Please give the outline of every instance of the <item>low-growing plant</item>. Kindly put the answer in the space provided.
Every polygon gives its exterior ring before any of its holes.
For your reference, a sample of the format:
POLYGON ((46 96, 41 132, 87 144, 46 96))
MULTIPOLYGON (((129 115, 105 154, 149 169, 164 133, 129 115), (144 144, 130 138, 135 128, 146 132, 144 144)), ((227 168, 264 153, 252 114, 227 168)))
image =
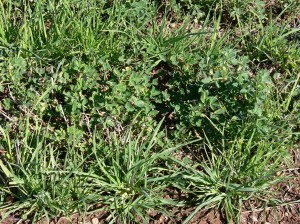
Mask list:
POLYGON ((15 216, 36 221, 79 212, 84 216, 95 209, 105 210, 107 222, 148 222, 151 218, 150 209, 172 217, 171 207, 198 205, 186 222, 200 209, 215 206, 226 213, 228 220, 236 221, 242 203, 250 198, 258 204, 271 202, 272 194, 266 190, 280 178, 272 174, 285 162, 286 150, 299 141, 300 119, 299 114, 299 32, 298 3, 292 0, 284 1, 216 0, 195 1, 191 0, 152 1, 61 0, 6 0, 0 2, 0 188, 0 215, 5 216, 15 216), (185 148, 181 145, 194 139, 199 140, 185 148), (182 200, 186 195, 195 200, 182 200), (179 193, 173 198, 174 190, 179 193))
POLYGON ((83 210, 87 203, 86 196, 87 190, 81 186, 85 181, 74 176, 74 172, 82 169, 82 164, 78 164, 74 168, 73 161, 69 160, 68 155, 72 152, 72 148, 68 148, 68 153, 64 156, 56 146, 47 141, 47 133, 43 130, 41 124, 34 127, 35 131, 31 132, 30 124, 28 119, 23 133, 19 137, 11 138, 9 133, 1 127, 0 129, 2 138, 0 144, 5 149, 5 153, 2 157, 0 162, 1 172, 1 183, 0 187, 1 191, 5 193, 8 198, 1 206, 2 214, 2 220, 12 215, 17 215, 22 220, 30 220, 33 222, 44 219, 49 223, 51 219, 60 215, 71 215, 73 212, 83 210))
POLYGON ((196 204, 196 208, 185 221, 184 223, 188 223, 198 211, 204 208, 211 207, 217 207, 224 211, 228 222, 232 221, 239 222, 241 208, 244 202, 250 200, 256 201, 258 207, 261 202, 268 204, 272 200, 272 192, 267 192, 270 187, 282 180, 283 176, 279 176, 275 173, 282 167, 283 163, 289 161, 289 155, 284 142, 278 142, 274 140, 269 141, 265 140, 256 140, 257 131, 249 129, 237 134, 235 140, 229 145, 225 145, 221 148, 216 148, 206 137, 206 142, 201 149, 202 153, 199 162, 189 166, 181 161, 173 160, 183 167, 183 172, 181 181, 176 182, 177 187, 190 194, 193 199, 188 203, 196 204), (253 133, 247 138, 249 131, 253 133))
POLYGON ((107 143, 95 133, 93 139, 93 155, 89 158, 93 158, 95 162, 90 166, 88 175, 89 183, 87 187, 94 189, 93 194, 96 200, 96 203, 100 203, 105 211, 109 211, 110 216, 106 219, 110 223, 114 223, 118 220, 124 223, 135 222, 140 219, 143 223, 148 223, 150 218, 150 211, 157 211, 169 215, 168 208, 175 206, 179 206, 180 202, 176 202, 165 197, 170 184, 171 176, 174 175, 174 171, 166 168, 163 164, 171 157, 173 152, 182 146, 170 147, 168 143, 162 142, 160 128, 162 123, 161 121, 151 135, 144 135, 148 132, 141 130, 138 136, 134 136, 131 127, 121 136, 113 132, 107 136, 107 143))

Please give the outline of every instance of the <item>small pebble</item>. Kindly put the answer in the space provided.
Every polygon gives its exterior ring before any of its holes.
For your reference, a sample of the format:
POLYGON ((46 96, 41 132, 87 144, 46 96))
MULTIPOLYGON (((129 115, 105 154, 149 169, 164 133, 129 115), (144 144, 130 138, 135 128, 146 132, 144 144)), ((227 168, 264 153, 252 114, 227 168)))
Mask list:
POLYGON ((99 224, 99 222, 98 218, 93 218, 92 220, 92 224, 99 224))
POLYGON ((253 222, 258 222, 258 221, 257 217, 253 215, 251 218, 253 222))
POLYGON ((176 26, 176 24, 174 23, 170 23, 170 27, 173 28, 177 27, 176 26))

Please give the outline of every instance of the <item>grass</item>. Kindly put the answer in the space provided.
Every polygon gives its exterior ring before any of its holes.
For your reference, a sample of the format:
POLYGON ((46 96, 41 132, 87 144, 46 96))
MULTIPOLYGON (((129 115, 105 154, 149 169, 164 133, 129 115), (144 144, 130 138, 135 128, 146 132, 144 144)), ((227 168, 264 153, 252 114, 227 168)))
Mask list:
POLYGON ((15 1, 7 0, 0 2, 0 185, 0 209, 1 219, 12 216, 35 222, 42 219, 49 221, 60 216, 71 217, 75 212, 84 216, 94 211, 105 211, 107 223, 121 222, 126 223, 134 222, 147 223, 153 219, 151 212, 155 211, 173 217, 172 209, 185 210, 189 207, 195 208, 182 223, 188 223, 199 210, 210 208, 219 209, 226 217, 228 223, 239 221, 241 210, 247 201, 252 200, 257 208, 264 205, 276 206, 279 202, 270 189, 285 177, 276 174, 290 162, 289 149, 293 148, 299 140, 299 79, 300 75, 299 46, 299 20, 297 14, 300 4, 293 1, 273 5, 266 1, 238 1, 234 0, 214 1, 147 1, 57 0, 15 1))

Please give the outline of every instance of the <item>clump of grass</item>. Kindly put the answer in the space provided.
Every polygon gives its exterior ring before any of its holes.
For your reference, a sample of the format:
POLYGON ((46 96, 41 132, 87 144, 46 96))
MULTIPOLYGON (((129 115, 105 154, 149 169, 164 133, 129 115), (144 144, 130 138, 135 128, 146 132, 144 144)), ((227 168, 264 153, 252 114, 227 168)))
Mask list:
POLYGON ((101 202, 104 207, 103 209, 109 211, 110 216, 107 218, 112 224, 117 220, 127 223, 140 219, 145 223, 149 223, 149 211, 157 211, 163 213, 168 214, 168 208, 180 205, 178 203, 166 198, 167 189, 170 185, 171 176, 174 175, 174 171, 164 166, 165 161, 169 159, 174 151, 181 146, 171 147, 167 147, 168 144, 162 147, 157 144, 161 141, 159 134, 162 121, 160 123, 152 134, 146 137, 144 131, 140 132, 137 137, 132 136, 133 132, 130 128, 124 135, 120 136, 113 132, 109 136, 108 144, 105 144, 101 138, 97 142, 95 134, 93 140, 93 155, 94 161, 89 169, 88 179, 89 183, 87 185, 92 191, 97 203, 101 202))
MULTIPOLYGON (((72 213, 77 212, 84 214, 92 208, 101 206, 101 210, 109 212, 107 219, 111 224, 117 221, 130 222, 139 219, 146 223, 150 220, 149 211, 157 211, 168 214, 168 207, 181 205, 164 197, 170 184, 171 177, 175 173, 163 165, 174 151, 182 146, 171 147, 166 141, 162 146, 161 129, 162 120, 151 135, 146 137, 143 130, 136 136, 130 127, 122 136, 113 131, 104 139, 104 133, 98 131, 94 132, 90 148, 80 148, 91 152, 86 155, 79 152, 74 143, 78 143, 75 136, 70 135, 65 153, 60 151, 56 144, 52 144, 47 137, 49 134, 43 131, 41 126, 37 124, 35 131, 31 134, 28 118, 23 138, 11 139, 8 132, 1 128, 1 133, 4 139, 3 147, 10 149, 6 152, 5 159, 0 164, 3 173, 1 177, 2 181, 0 189, 11 199, 0 206, 3 211, 2 220, 11 215, 19 215, 22 220, 31 220, 35 222, 41 219, 49 221, 58 216, 64 215, 69 217, 72 213)), ((72 133, 76 133, 76 128, 72 128, 72 133)))
POLYGON ((211 207, 216 207, 224 211, 228 222, 239 222, 241 208, 244 202, 250 200, 256 201, 258 207, 262 202, 267 204, 273 202, 272 193, 267 190, 275 184, 283 180, 283 176, 279 176, 275 173, 289 160, 289 154, 284 143, 279 143, 275 140, 271 141, 263 140, 254 140, 256 134, 254 130, 249 139, 246 135, 249 130, 246 130, 241 133, 237 134, 236 139, 229 145, 225 145, 221 148, 216 148, 207 138, 202 150, 205 157, 200 157, 199 161, 191 166, 188 166, 180 161, 175 161, 183 167, 183 181, 176 183, 182 190, 190 194, 192 199, 190 203, 196 205, 196 210, 185 220, 185 224, 189 222, 197 212, 204 208, 211 207))
MULTIPOLYGON (((47 140, 46 133, 40 125, 35 126, 33 133, 29 127, 29 120, 28 118, 23 135, 16 138, 11 138, 8 132, 2 128, 0 129, 3 138, 2 145, 7 150, 0 163, 2 173, 1 190, 10 199, 1 205, 1 210, 3 211, 2 220, 11 215, 19 215, 20 219, 25 220, 29 219, 35 222, 44 217, 49 223, 51 218, 62 214, 69 215, 73 212, 81 209, 85 203, 84 199, 87 192, 82 186, 84 181, 74 176, 74 172, 82 169, 81 164, 72 169, 73 162, 69 160, 67 155, 63 158, 57 147, 47 140)), ((72 148, 69 148, 68 154, 72 152, 72 148)))

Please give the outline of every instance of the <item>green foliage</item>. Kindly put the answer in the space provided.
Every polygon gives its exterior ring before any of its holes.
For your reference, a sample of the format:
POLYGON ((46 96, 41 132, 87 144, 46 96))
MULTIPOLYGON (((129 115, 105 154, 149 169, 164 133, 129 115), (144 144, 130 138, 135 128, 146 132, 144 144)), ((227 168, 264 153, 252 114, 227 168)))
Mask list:
POLYGON ((17 1, 5 0, 0 3, 0 207, 7 215, 20 212, 27 218, 37 220, 43 217, 49 220, 56 216, 88 211, 100 207, 109 214, 107 220, 129 222, 137 216, 146 223, 150 220, 149 210, 156 210, 171 216, 169 206, 190 206, 192 202, 179 198, 177 202, 165 199, 172 189, 193 195, 198 206, 195 212, 205 207, 219 205, 226 213, 228 219, 237 219, 241 201, 251 198, 268 198, 271 194, 265 191, 279 179, 273 175, 285 162, 286 150, 299 140, 300 121, 299 86, 299 21, 297 17, 299 3, 292 1, 276 1, 275 5, 264 1, 216 0, 195 1, 191 0, 154 1, 55 0, 17 1), (191 160, 185 158, 189 147, 193 148, 191 160), (199 139, 189 146, 179 147, 192 139, 199 139))
POLYGON ((288 159, 289 155, 285 148, 284 144, 275 141, 255 140, 257 135, 256 130, 252 132, 249 139, 245 134, 252 130, 250 129, 237 134, 237 137, 230 146, 223 145, 223 147, 231 147, 217 149, 211 144, 209 140, 204 144, 202 149, 209 158, 204 164, 202 160, 192 166, 188 166, 180 161, 175 161, 184 167, 183 179, 187 181, 176 183, 181 189, 192 194, 191 196, 197 205, 195 212, 190 215, 185 222, 186 224, 191 219, 196 212, 205 207, 219 207, 225 211, 228 222, 234 221, 236 223, 240 222, 239 212, 244 201, 248 201, 250 198, 254 200, 261 199, 266 203, 274 199, 268 189, 275 183, 283 180, 282 176, 276 176, 276 172, 282 164, 278 161, 284 161, 284 158, 288 159))
POLYGON ((162 164, 178 147, 169 147, 163 146, 163 150, 156 150, 161 140, 159 130, 161 122, 152 134, 145 139, 144 131, 141 131, 137 137, 133 137, 130 129, 121 137, 115 133, 109 134, 109 144, 105 143, 102 137, 98 142, 94 133, 93 140, 93 156, 91 157, 95 162, 89 167, 90 173, 88 178, 90 183, 87 186, 93 189, 97 205, 101 201, 106 207, 103 209, 110 211, 111 217, 110 223, 114 223, 117 220, 127 223, 137 220, 136 215, 146 223, 150 221, 147 212, 150 209, 162 212, 167 213, 166 207, 171 206, 177 206, 176 202, 169 199, 165 199, 163 193, 167 193, 167 188, 169 184, 171 170, 161 168, 162 164))
POLYGON ((48 133, 41 130, 41 126, 37 125, 34 132, 30 132, 30 128, 29 119, 25 124, 24 131, 18 139, 11 139, 6 131, 1 128, 0 130, 4 139, 0 141, 0 146, 8 150, 0 164, 3 175, 1 173, 2 182, 0 187, 1 191, 14 199, 1 205, 4 212, 2 216, 3 219, 9 216, 22 211, 21 219, 26 220, 30 218, 34 223, 44 217, 49 223, 51 218, 62 213, 68 215, 77 210, 83 209, 88 201, 84 196, 88 191, 82 187, 84 180, 74 177, 74 173, 82 168, 77 165, 83 162, 78 160, 79 163, 74 166, 76 161, 68 158, 73 150, 69 146, 68 153, 64 155, 58 149, 56 145, 51 143, 47 138, 48 133))

